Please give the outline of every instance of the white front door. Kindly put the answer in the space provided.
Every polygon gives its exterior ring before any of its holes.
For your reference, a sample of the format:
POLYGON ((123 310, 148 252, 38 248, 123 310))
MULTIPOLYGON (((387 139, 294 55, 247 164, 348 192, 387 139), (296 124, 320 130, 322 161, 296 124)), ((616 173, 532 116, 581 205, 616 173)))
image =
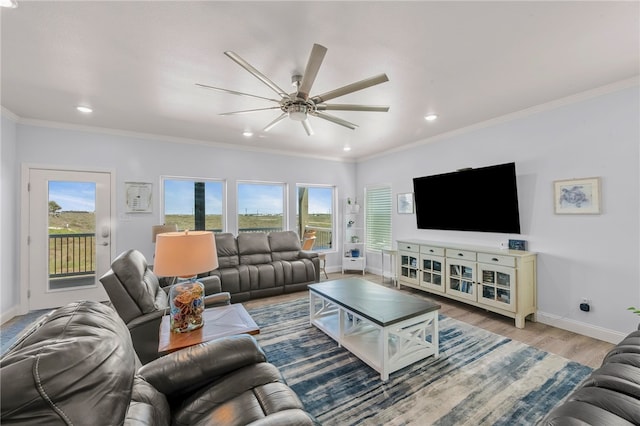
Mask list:
POLYGON ((29 191, 28 306, 29 310, 58 307, 77 300, 89 300, 104 301, 109 299, 98 279, 110 268, 111 253, 111 174, 107 172, 94 172, 40 169, 31 168, 29 172, 29 191))

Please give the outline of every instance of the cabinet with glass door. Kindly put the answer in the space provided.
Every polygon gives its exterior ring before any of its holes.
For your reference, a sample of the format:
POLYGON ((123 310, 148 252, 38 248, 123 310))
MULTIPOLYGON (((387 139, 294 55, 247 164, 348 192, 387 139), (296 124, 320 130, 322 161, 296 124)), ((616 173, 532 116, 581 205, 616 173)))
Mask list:
POLYGON ((517 296, 516 294, 517 286, 516 280, 517 276, 514 262, 514 258, 501 256, 487 256, 487 258, 482 258, 479 252, 478 259, 478 268, 479 284, 480 288, 478 296, 478 301, 485 304, 509 311, 515 312, 517 296))
POLYGON ((419 264, 420 250, 419 245, 416 245, 408 243, 398 243, 398 269, 400 277, 404 283, 415 287, 419 287, 419 264))
POLYGON ((425 246, 420 246, 420 263, 421 267, 420 274, 420 286, 425 287, 432 291, 440 293, 445 293, 445 288, 444 284, 445 280, 445 272, 444 249, 439 247, 425 246))
POLYGON ((465 299, 473 301, 477 301, 476 288, 476 253, 467 251, 452 249, 446 249, 447 264, 446 269, 446 292, 452 296, 456 296, 465 299))

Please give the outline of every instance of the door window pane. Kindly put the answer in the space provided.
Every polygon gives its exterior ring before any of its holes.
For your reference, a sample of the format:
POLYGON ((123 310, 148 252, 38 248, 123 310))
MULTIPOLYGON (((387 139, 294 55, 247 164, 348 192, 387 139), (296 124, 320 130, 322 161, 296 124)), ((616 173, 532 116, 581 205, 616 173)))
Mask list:
POLYGON ((280 231, 284 230, 284 208, 285 204, 284 200, 285 188, 285 184, 253 183, 238 183, 238 232, 263 232, 280 231))
POLYGON ((297 231, 301 239, 307 236, 315 236, 315 241, 312 250, 325 250, 333 248, 334 222, 334 187, 318 186, 303 186, 301 185, 297 187, 297 231))
POLYGON ((49 250, 49 290, 57 290, 73 287, 93 285, 95 281, 96 253, 95 226, 96 185, 94 182, 57 181, 49 181, 48 188, 48 204, 49 212, 48 216, 49 250))
POLYGON ((223 232, 224 182, 218 180, 166 178, 163 180, 164 210, 164 224, 177 224, 179 230, 207 230, 215 232, 223 232))

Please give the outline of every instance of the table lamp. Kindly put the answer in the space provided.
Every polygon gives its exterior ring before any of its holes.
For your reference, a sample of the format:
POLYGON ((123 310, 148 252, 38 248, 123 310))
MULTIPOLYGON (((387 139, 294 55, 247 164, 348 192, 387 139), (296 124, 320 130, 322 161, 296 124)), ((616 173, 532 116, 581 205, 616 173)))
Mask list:
POLYGON ((204 297, 204 285, 197 280, 197 274, 213 270, 218 267, 218 262, 214 234, 208 231, 187 231, 181 232, 172 232, 157 234, 156 241, 154 271, 156 275, 163 276, 180 277, 180 281, 170 287, 169 295, 170 309, 170 327, 172 332, 182 333, 194 330, 203 326, 204 297))

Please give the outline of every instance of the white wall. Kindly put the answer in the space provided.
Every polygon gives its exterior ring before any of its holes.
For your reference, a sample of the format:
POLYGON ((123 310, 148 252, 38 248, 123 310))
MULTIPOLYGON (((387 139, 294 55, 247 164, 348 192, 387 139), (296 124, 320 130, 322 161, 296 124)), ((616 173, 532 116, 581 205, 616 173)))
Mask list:
POLYGON ((16 219, 16 198, 19 186, 18 171, 15 160, 16 154, 17 129, 16 122, 3 115, 1 119, 0 160, 1 167, 0 198, 0 311, 0 323, 5 321, 16 315, 15 307, 18 302, 19 287, 17 286, 18 278, 17 234, 16 219))
MULTIPOLYGON (((228 231, 236 233, 236 181, 241 180, 255 180, 288 183, 290 204, 288 215, 289 229, 295 229, 296 199, 296 184, 319 184, 332 185, 338 188, 338 198, 355 192, 355 163, 321 160, 262 152, 251 152, 201 144, 179 143, 135 137, 112 133, 102 133, 57 127, 18 123, 17 153, 8 156, 19 165, 108 170, 115 170, 116 182, 117 222, 114 232, 116 254, 130 248, 140 249, 148 259, 152 259, 154 247, 151 241, 151 226, 160 223, 160 176, 178 176, 225 179, 227 183, 228 231), (153 183, 153 214, 125 214, 124 183, 129 181, 153 183)), ((3 275, 2 286, 7 288, 8 294, 19 293, 19 279, 5 280, 3 275)), ((336 269, 340 261, 337 251, 327 255, 328 270, 336 269)), ((10 215, 12 225, 4 229, 17 229, 19 210, 15 212, 16 216, 10 215)), ((21 182, 19 177, 6 185, 17 192, 21 182)), ((8 203, 20 208, 20 196, 16 194, 8 203)), ((13 267, 20 262, 15 257, 9 264, 4 257, 1 265, 13 267)), ((11 303, 16 303, 16 296, 9 301, 3 300, 2 312, 11 303)), ((335 209, 339 213, 339 203, 335 209)), ((16 245, 12 250, 18 250, 16 245)))
MULTIPOLYGON (((603 339, 618 341, 621 333, 626 333, 637 326, 638 317, 625 310, 629 305, 640 305, 639 199, 640 195, 639 157, 640 126, 639 91, 636 86, 527 115, 482 128, 472 130, 359 163, 357 173, 359 192, 368 184, 390 183, 394 193, 413 192, 412 178, 451 171, 467 167, 478 167, 514 161, 516 165, 523 238, 528 241, 528 249, 538 253, 538 320, 603 339), (602 188, 602 215, 555 215, 553 203, 553 180, 601 176, 602 188), (588 313, 580 311, 578 305, 583 296, 591 301, 592 311, 588 313)), ((393 215, 393 239, 412 238, 474 244, 499 247, 500 242, 517 235, 486 233, 417 230, 414 215, 393 215)), ((438 204, 442 209, 453 200, 439 200, 438 204)), ((378 256, 371 256, 367 259, 379 263, 378 256)))
MULTIPOLYGON (((117 206, 116 253, 134 246, 151 258, 150 227, 160 222, 159 191, 160 175, 170 175, 228 179, 229 229, 235 228, 235 181, 248 179, 285 182, 290 185, 289 197, 295 199, 295 183, 318 183, 338 186, 340 199, 348 195, 362 197, 364 186, 375 183, 390 183, 394 193, 412 192, 412 178, 467 167, 476 167, 516 161, 523 238, 528 241, 529 249, 538 253, 538 320, 613 342, 638 324, 638 318, 625 310, 628 305, 640 305, 640 262, 639 89, 635 86, 595 97, 591 97, 531 114, 424 142, 410 149, 394 152, 354 164, 191 144, 183 144, 120 135, 14 123, 2 118, 2 223, 1 282, 3 315, 16 301, 18 293, 18 236, 13 234, 20 216, 19 175, 16 164, 32 164, 66 167, 91 167, 116 170, 117 206), (560 179, 599 176, 602 180, 603 214, 594 216, 558 216, 553 213, 552 181, 560 179), (154 183, 154 210, 152 214, 124 215, 124 181, 145 181, 154 183), (578 303, 583 296, 592 301, 592 312, 579 312, 578 303)), ((485 245, 496 247, 510 235, 417 230, 414 215, 393 215, 393 238, 416 238, 485 245)), ((380 257, 376 255, 367 257, 368 269, 380 271, 380 257)), ((337 269, 340 260, 337 252, 327 259, 337 269)), ((292 202, 289 223, 293 227, 295 206, 292 202)))

